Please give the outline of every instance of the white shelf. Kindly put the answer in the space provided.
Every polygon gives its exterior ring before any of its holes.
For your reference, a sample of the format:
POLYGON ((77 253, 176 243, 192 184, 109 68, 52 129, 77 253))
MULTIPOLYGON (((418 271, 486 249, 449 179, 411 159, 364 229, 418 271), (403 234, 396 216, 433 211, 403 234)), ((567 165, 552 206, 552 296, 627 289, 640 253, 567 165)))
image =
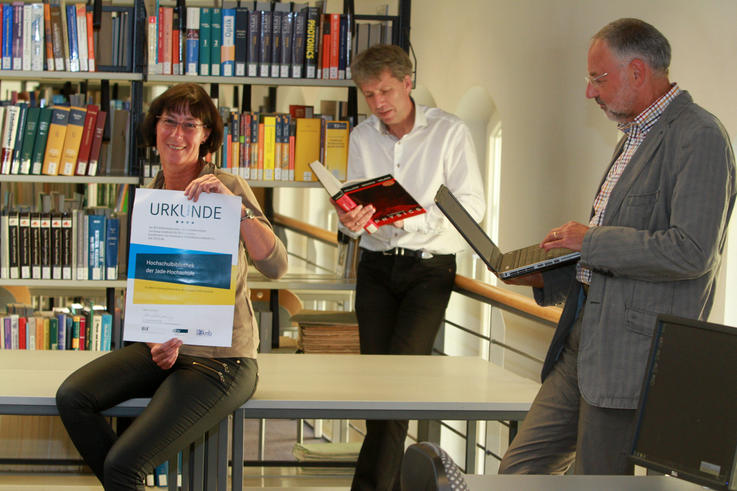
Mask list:
POLYGON ((17 182, 40 183, 79 183, 84 184, 99 183, 122 184, 139 184, 139 178, 131 176, 62 176, 40 175, 20 175, 12 174, 10 175, 0 175, 0 182, 17 182))
POLYGON ((4 70, 1 72, 3 80, 20 80, 29 82, 45 80, 78 81, 96 80, 127 81, 141 81, 143 78, 142 74, 133 72, 79 72, 57 71, 26 71, 4 70))

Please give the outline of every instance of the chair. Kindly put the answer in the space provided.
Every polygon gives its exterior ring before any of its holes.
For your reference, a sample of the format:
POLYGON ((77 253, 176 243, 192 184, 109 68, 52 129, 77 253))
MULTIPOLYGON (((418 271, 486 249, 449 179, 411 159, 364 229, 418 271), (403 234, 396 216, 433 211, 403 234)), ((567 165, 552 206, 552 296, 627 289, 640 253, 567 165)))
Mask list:
POLYGON ((404 455, 401 471, 401 490, 406 491, 465 491, 469 490, 460 470, 448 454, 434 443, 426 442, 420 442, 409 446, 404 455))

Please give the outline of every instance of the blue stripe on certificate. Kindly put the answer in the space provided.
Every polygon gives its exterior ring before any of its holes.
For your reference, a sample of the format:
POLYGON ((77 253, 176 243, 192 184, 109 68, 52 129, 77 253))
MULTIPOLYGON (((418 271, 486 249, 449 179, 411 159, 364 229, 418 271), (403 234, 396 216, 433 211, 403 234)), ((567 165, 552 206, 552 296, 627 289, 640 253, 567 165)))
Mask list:
POLYGON ((229 289, 231 281, 231 254, 162 254, 158 253, 154 254, 140 253, 136 255, 135 264, 135 278, 138 279, 180 284, 193 285, 225 289, 229 289))

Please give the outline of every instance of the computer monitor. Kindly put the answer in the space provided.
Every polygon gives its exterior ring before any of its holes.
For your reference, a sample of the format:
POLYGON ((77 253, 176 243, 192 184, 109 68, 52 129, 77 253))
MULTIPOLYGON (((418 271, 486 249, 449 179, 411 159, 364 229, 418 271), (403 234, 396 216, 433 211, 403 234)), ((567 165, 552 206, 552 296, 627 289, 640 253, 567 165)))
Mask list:
POLYGON ((737 328, 661 314, 657 319, 637 414, 637 423, 630 457, 636 464, 716 489, 737 490, 737 328))

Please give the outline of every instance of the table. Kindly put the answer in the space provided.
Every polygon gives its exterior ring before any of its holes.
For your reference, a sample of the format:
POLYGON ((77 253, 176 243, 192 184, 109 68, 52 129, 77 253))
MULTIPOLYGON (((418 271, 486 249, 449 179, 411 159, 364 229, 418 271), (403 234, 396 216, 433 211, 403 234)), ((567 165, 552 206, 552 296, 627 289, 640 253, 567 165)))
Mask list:
MULTIPOLYGON (((467 421, 467 471, 473 473, 477 420, 523 420, 540 386, 479 358, 399 355, 304 354, 266 354, 259 356, 259 385, 253 397, 234 413, 232 435, 232 462, 243 462, 243 418, 394 419, 438 419, 467 421)), ((54 397, 57 388, 69 372, 102 354, 93 352, 53 351, 4 351, 0 359, 0 414, 57 415, 54 397)), ((209 452, 208 473, 199 465, 190 470, 198 481, 202 474, 218 483, 227 482, 227 419, 208 434, 206 445, 219 450, 209 452)), ((148 404, 148 399, 131 399, 105 413, 116 416, 134 416, 148 404)), ((243 466, 233 465, 233 483, 242 483, 243 466)), ((204 450, 194 461, 202 462, 204 450)))
POLYGON ((706 488, 690 482, 668 476, 581 476, 571 475, 559 476, 537 475, 472 475, 464 477, 471 491, 484 491, 488 490, 501 491, 584 491, 597 490, 606 491, 610 490, 625 491, 702 491, 706 488))

